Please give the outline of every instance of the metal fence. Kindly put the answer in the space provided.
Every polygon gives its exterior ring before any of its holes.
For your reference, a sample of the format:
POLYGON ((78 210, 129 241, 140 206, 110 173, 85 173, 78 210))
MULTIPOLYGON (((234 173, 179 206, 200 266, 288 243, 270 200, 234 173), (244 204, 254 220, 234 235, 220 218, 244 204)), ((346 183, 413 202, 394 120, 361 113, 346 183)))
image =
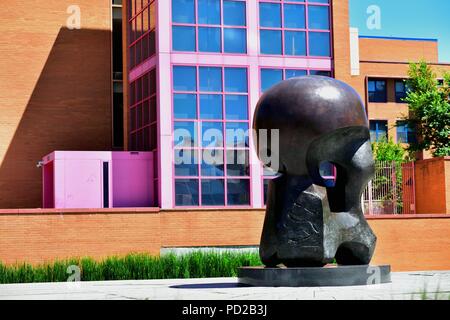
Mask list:
POLYGON ((414 169, 414 162, 401 164, 393 162, 377 161, 375 164, 375 174, 373 178, 369 183, 363 194, 363 207, 365 214, 371 215, 386 214, 415 214, 415 192, 414 169))

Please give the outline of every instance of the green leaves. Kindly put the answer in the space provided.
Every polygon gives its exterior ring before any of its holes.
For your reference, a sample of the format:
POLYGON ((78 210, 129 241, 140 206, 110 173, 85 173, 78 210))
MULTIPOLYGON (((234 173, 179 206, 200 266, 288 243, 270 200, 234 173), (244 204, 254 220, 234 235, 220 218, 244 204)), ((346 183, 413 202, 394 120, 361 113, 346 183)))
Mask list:
POLYGON ((167 254, 159 257, 146 254, 130 254, 124 257, 109 257, 101 261, 97 261, 91 258, 73 259, 33 266, 29 264, 6 265, 0 264, 0 283, 59 282, 65 282, 68 278, 67 267, 76 266, 80 268, 82 281, 123 280, 186 278, 225 277, 236 276, 238 267, 245 266, 254 266, 261 265, 258 253, 210 252, 195 251, 184 255, 167 254))
POLYGON ((408 149, 412 151, 425 150, 431 150, 434 157, 450 155, 450 104, 449 100, 450 88, 450 73, 444 73, 442 83, 439 83, 436 75, 425 61, 418 63, 411 63, 408 73, 410 78, 406 81, 409 90, 405 99, 409 106, 410 115, 404 120, 416 126, 419 139, 418 143, 411 144, 408 149))
POLYGON ((394 143, 392 139, 389 139, 389 141, 383 140, 376 142, 372 143, 372 148, 374 155, 374 159, 378 161, 382 161, 397 162, 401 163, 406 161, 406 153, 404 148, 399 144, 394 143))

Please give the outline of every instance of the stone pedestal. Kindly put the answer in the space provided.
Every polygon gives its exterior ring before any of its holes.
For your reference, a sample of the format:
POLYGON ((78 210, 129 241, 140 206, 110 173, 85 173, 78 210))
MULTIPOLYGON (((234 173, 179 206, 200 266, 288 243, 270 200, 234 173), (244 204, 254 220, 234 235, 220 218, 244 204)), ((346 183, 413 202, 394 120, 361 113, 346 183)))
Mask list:
POLYGON ((333 286, 346 286, 369 285, 391 283, 390 270, 390 265, 373 266, 367 265, 337 266, 332 265, 323 267, 298 267, 288 268, 284 267, 278 268, 256 267, 243 267, 238 269, 238 280, 240 284, 264 287, 310 287, 333 286))

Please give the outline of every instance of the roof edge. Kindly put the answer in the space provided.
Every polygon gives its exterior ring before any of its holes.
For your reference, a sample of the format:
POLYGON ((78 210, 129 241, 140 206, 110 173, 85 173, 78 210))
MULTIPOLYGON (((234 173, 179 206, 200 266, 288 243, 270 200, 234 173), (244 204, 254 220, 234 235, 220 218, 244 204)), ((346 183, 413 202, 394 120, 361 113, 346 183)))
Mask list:
POLYGON ((359 35, 359 38, 368 39, 375 39, 390 40, 394 40, 413 41, 417 41, 434 42, 438 42, 438 39, 434 38, 416 38, 402 37, 398 37, 378 36, 373 36, 363 35, 359 35))

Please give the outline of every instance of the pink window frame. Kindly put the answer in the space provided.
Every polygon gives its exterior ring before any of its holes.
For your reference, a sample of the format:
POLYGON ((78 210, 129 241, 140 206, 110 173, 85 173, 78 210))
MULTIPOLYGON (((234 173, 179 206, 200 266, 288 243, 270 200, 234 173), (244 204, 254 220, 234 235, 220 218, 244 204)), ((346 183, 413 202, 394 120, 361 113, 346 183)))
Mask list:
MULTIPOLYGON (((134 85, 134 93, 135 100, 133 104, 130 103, 129 110, 129 134, 130 146, 134 146, 131 141, 134 134, 136 137, 135 149, 143 149, 141 151, 155 151, 157 148, 157 137, 152 137, 153 133, 157 136, 157 91, 156 80, 154 85, 155 91, 151 93, 150 88, 152 87, 150 73, 155 72, 155 80, 156 78, 156 68, 152 68, 137 78, 130 82, 130 92, 133 84, 136 84, 140 81, 142 81, 141 91, 141 100, 137 99, 138 85, 134 85), (155 109, 153 113, 155 116, 148 124, 144 124, 144 116, 145 112, 141 112, 141 123, 138 124, 138 113, 136 110, 134 122, 136 125, 134 129, 131 125, 131 111, 141 106, 143 108, 146 103, 148 103, 150 109, 152 107, 150 102, 153 98, 155 100, 155 104, 153 106, 155 109), (144 138, 145 130, 147 127, 149 131, 149 148, 145 149, 144 138), (148 75, 148 95, 144 97, 145 88, 143 78, 148 75), (143 140, 139 142, 139 134, 142 134, 143 140), (151 142, 155 138, 155 143, 152 148, 151 142), (137 147, 140 145, 142 146, 141 148, 137 147), (152 128, 154 129, 152 133, 152 128)), ((149 118, 151 118, 151 111, 149 108, 149 118)))
POLYGON ((271 56, 306 57, 312 59, 334 59, 333 40, 333 22, 331 0, 327 3, 319 3, 312 0, 298 0, 300 1, 292 0, 258 0, 257 25, 258 23, 258 51, 260 56, 271 56), (284 4, 290 4, 305 5, 305 28, 284 28, 284 4), (263 27, 260 25, 259 4, 261 3, 271 3, 280 5, 281 23, 281 27, 263 27), (282 53, 280 54, 267 54, 261 53, 261 42, 260 31, 263 30, 270 30, 281 31, 282 41, 281 45, 282 53), (292 31, 305 32, 306 55, 289 55, 285 54, 285 31, 292 31), (316 32, 329 33, 329 40, 330 56, 314 56, 309 54, 309 32, 316 32), (309 13, 308 6, 321 6, 328 7, 329 26, 329 30, 319 29, 309 29, 309 13))
MULTIPOLYGON (((172 52, 181 53, 199 53, 208 55, 209 54, 215 54, 213 55, 222 54, 231 55, 244 56, 248 55, 248 17, 247 0, 231 0, 229 1, 241 2, 245 4, 245 18, 246 16, 245 26, 224 25, 223 4, 224 0, 220 0, 220 24, 198 24, 198 0, 194 0, 194 13, 195 23, 178 23, 171 20, 170 35, 170 46, 172 52), (199 43, 198 35, 199 33, 199 27, 203 27, 220 28, 221 38, 221 51, 217 52, 209 52, 199 51, 198 45, 199 43), (195 31, 195 51, 182 51, 173 49, 173 26, 188 27, 193 27, 195 31), (246 49, 244 53, 237 53, 225 52, 224 43, 224 29, 244 29, 246 36, 246 49)), ((172 20, 172 5, 170 5, 170 16, 172 20)), ((166 0, 171 1, 173 0, 166 0)))
MULTIPOLYGON (((127 46, 128 52, 128 65, 130 70, 139 66, 145 61, 150 58, 156 55, 156 27, 157 23, 156 12, 156 0, 128 0, 128 10, 127 14, 131 14, 132 15, 127 17, 128 25, 128 42, 127 46), (144 56, 143 48, 142 43, 149 37, 152 32, 155 34, 154 39, 154 45, 155 51, 147 56, 144 56), (143 13, 148 12, 148 30, 144 30, 143 15, 143 13), (152 5, 155 13, 153 28, 149 28, 152 24, 151 19, 151 14, 150 14, 152 5), (141 58, 139 62, 137 62, 137 47, 139 43, 141 51, 141 58), (140 9, 133 12, 133 8, 136 10, 136 3, 141 3, 142 5, 140 9), (132 66, 131 61, 132 63, 131 55, 132 52, 134 52, 134 63, 132 66), (134 36, 134 32, 140 33, 140 36, 136 38, 134 36), (140 24, 141 28, 138 31, 138 20, 140 20, 140 24), (131 4, 131 2, 135 4, 133 7, 131 4), (135 48, 133 51, 133 46, 135 48)), ((149 52, 150 54, 150 47, 148 47, 149 52)))
POLYGON ((172 153, 176 150, 194 150, 197 155, 198 162, 197 166, 198 176, 176 176, 175 171, 175 163, 172 163, 173 177, 172 181, 173 191, 173 206, 176 208, 218 208, 222 207, 233 208, 250 208, 253 206, 252 191, 252 165, 251 140, 249 136, 249 147, 227 147, 226 136, 226 123, 246 123, 250 130, 250 114, 251 110, 250 105, 250 83, 249 70, 248 66, 233 65, 219 65, 203 64, 199 65, 185 64, 171 64, 172 79, 174 79, 173 74, 173 69, 178 66, 195 68, 196 72, 196 91, 175 91, 172 82, 171 89, 171 96, 172 132, 174 132, 174 127, 176 122, 192 122, 196 124, 197 144, 192 147, 186 147, 180 146, 176 147, 172 135, 172 153), (200 152, 203 150, 223 150, 224 172, 224 176, 202 176, 201 169, 200 152), (199 204, 186 206, 180 205, 176 205, 176 196, 175 183, 177 179, 185 179, 198 181, 198 188, 199 204), (176 119, 174 114, 173 105, 173 100, 174 94, 196 94, 196 111, 197 115, 196 119, 176 119), (202 180, 223 180, 224 184, 224 205, 202 205, 202 188, 201 184, 202 180), (222 119, 200 119, 200 94, 222 95, 222 119), (208 122, 221 123, 224 136, 222 147, 201 147, 201 127, 199 124, 203 122, 208 122), (229 176, 227 173, 227 151, 233 151, 236 150, 242 150, 248 152, 248 176, 229 176), (247 108, 248 120, 226 120, 226 110, 225 99, 226 95, 247 96, 247 108), (221 69, 222 81, 222 91, 218 92, 204 91, 200 91, 200 78, 199 73, 200 67, 212 67, 221 69), (249 187, 249 204, 239 205, 228 205, 228 189, 227 184, 228 180, 244 180, 248 181, 249 187), (245 69, 247 73, 247 93, 237 92, 229 92, 225 90, 225 68, 234 68, 245 69))
POLYGON ((265 69, 272 70, 277 70, 282 71, 282 81, 287 79, 286 78, 286 71, 289 70, 302 71, 306 71, 309 76, 311 71, 319 71, 330 72, 330 76, 334 78, 334 70, 331 68, 293 68, 289 67, 269 66, 260 66, 259 69, 259 83, 258 87, 259 89, 259 93, 260 97, 263 94, 262 89, 262 83, 261 70, 265 69))

